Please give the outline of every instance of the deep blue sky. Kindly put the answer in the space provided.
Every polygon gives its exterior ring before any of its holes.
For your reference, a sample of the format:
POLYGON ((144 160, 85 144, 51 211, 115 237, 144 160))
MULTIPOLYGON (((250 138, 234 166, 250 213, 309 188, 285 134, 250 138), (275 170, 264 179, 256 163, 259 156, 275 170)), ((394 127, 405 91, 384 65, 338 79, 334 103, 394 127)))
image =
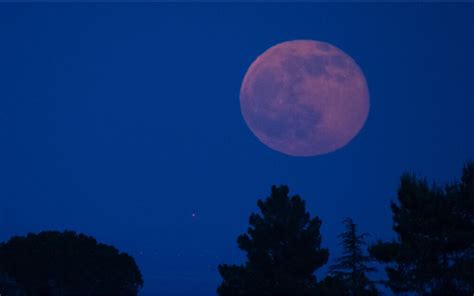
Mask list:
POLYGON ((389 200, 394 199, 400 174, 407 170, 443 182, 458 179, 464 161, 474 157, 474 5, 466 4, 234 4, 74 4, 0 5, 0 241, 13 235, 49 229, 70 229, 86 233, 134 255, 146 279, 142 295, 212 295, 220 281, 216 268, 217 263, 241 263, 244 255, 236 248, 236 237, 247 229, 249 212, 256 211, 256 200, 268 196, 271 184, 287 184, 307 201, 308 210, 322 219, 323 245, 330 248, 332 257, 338 254, 337 235, 343 228, 341 221, 351 215, 362 231, 370 232, 373 238, 392 238, 389 200), (331 154, 308 158, 290 157, 266 148, 248 129, 240 113, 239 92, 241 81, 248 67, 257 56, 274 44, 292 39, 313 39, 332 43, 353 57, 366 75, 371 97, 371 109, 365 127, 349 145, 331 154))

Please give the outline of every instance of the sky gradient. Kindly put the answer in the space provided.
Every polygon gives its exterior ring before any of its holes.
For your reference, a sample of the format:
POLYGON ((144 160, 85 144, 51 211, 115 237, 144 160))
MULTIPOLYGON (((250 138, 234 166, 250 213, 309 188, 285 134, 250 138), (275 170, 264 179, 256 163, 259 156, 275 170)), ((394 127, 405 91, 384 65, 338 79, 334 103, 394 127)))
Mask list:
POLYGON ((145 285, 141 295, 213 295, 220 280, 217 270, 218 263, 241 263, 244 255, 236 247, 236 237, 247 230, 249 213, 256 210, 256 200, 268 196, 271 184, 288 184, 292 194, 301 194, 311 214, 321 217, 323 245, 330 248, 330 260, 338 254, 337 234, 343 230, 342 220, 349 215, 372 239, 393 237, 389 202, 395 198, 400 174, 408 170, 441 182, 456 181, 465 161, 474 157, 474 4, 257 4, 229 3, 214 4, 0 4, 0 239, 48 229, 69 229, 92 235, 102 242, 112 244, 135 258, 144 276, 145 285), (241 115, 239 97, 241 83, 247 69, 257 56, 274 44, 293 39, 313 39, 331 43, 349 54, 359 65, 367 79, 371 102, 368 120, 358 136, 343 148, 327 155, 305 158, 291 157, 269 149, 250 132, 241 115))

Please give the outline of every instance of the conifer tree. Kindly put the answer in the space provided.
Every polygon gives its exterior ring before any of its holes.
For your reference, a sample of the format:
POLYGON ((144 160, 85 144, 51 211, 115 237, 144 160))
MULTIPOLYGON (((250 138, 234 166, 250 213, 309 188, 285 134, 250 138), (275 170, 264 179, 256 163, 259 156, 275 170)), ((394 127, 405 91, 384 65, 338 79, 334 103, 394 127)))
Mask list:
POLYGON ((257 204, 262 214, 251 214, 249 221, 250 226, 247 233, 238 237, 238 247, 247 253, 247 262, 243 265, 219 265, 219 271, 224 280, 218 288, 218 295, 314 295, 316 287, 316 278, 314 274, 315 270, 325 264, 328 259, 328 250, 320 247, 321 241, 320 229, 321 221, 318 217, 311 218, 305 207, 305 202, 297 195, 290 197, 288 195, 289 191, 287 186, 273 186, 270 197, 263 201, 259 200, 257 204))
POLYGON ((356 225, 351 218, 347 218, 343 221, 347 230, 338 236, 342 239, 343 252, 342 256, 337 259, 335 264, 330 267, 330 274, 337 279, 347 295, 378 295, 377 291, 373 282, 368 278, 367 273, 375 271, 373 267, 369 266, 370 257, 366 255, 364 249, 366 245, 365 239, 368 233, 358 234, 356 225))
POLYGON ((379 261, 385 264, 388 278, 387 285, 394 293, 407 292, 414 292, 421 295, 471 295, 474 290, 474 163, 470 162, 465 165, 460 182, 442 187, 435 185, 429 185, 425 179, 421 179, 411 174, 404 174, 401 178, 398 194, 398 201, 391 204, 393 216, 394 230, 397 234, 397 239, 390 242, 378 242, 369 248, 370 254, 379 261))

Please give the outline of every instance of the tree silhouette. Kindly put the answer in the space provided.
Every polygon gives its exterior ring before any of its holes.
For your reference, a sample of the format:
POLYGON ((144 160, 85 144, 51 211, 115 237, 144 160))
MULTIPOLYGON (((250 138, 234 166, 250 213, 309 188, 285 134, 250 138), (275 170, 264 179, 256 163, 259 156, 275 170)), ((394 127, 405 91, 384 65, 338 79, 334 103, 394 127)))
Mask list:
POLYGON ((321 283, 322 293, 327 294, 352 295, 377 295, 378 293, 373 282, 368 278, 367 273, 375 271, 375 269, 367 264, 372 260, 365 253, 363 248, 366 244, 365 239, 368 234, 358 234, 356 225, 351 218, 345 218, 344 223, 347 230, 338 236, 342 239, 343 252, 342 256, 337 259, 335 264, 330 267, 330 275, 321 283))
POLYGON ((14 279, 27 295, 137 295, 139 290, 143 285, 142 276, 132 257, 124 253, 121 253, 114 247, 99 243, 92 237, 70 231, 61 232, 53 231, 46 231, 35 234, 29 234, 24 237, 16 236, 11 238, 8 242, 0 244, 0 269, 14 279))
POLYGON ((314 274, 315 270, 326 263, 329 255, 328 250, 320 248, 321 240, 320 230, 321 220, 317 217, 311 219, 305 208, 305 202, 297 195, 288 197, 289 190, 287 186, 271 187, 271 196, 267 197, 265 201, 259 200, 257 204, 262 214, 252 213, 249 219, 250 226, 246 234, 240 235, 237 240, 239 248, 247 253, 247 262, 243 265, 219 265, 218 268, 223 280, 217 291, 219 295, 308 295, 314 292, 316 287, 316 278, 314 274))
POLYGON ((471 295, 474 290, 474 163, 470 162, 464 166, 462 177, 459 183, 451 184, 442 189, 436 185, 430 185, 424 180, 409 174, 402 175, 398 195, 398 203, 392 202, 391 206, 393 214, 394 230, 398 236, 397 240, 390 242, 379 242, 369 248, 371 255, 387 265, 386 270, 388 277, 387 285, 395 292, 414 292, 425 295, 471 295))

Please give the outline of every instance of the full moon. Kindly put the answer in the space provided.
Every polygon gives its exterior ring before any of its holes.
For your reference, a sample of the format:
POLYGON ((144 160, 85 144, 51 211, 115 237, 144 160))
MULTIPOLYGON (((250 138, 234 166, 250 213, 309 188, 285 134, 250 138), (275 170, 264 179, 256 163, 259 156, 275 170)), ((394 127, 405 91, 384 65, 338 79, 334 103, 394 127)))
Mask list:
POLYGON ((245 121, 250 129, 260 141, 272 149, 293 156, 313 156, 332 152, 346 145, 356 136, 363 126, 368 116, 370 102, 366 80, 361 70, 354 60, 340 49, 328 43, 310 40, 296 40, 281 43, 269 48, 253 62, 246 73, 241 86, 240 95, 241 110, 245 121))

